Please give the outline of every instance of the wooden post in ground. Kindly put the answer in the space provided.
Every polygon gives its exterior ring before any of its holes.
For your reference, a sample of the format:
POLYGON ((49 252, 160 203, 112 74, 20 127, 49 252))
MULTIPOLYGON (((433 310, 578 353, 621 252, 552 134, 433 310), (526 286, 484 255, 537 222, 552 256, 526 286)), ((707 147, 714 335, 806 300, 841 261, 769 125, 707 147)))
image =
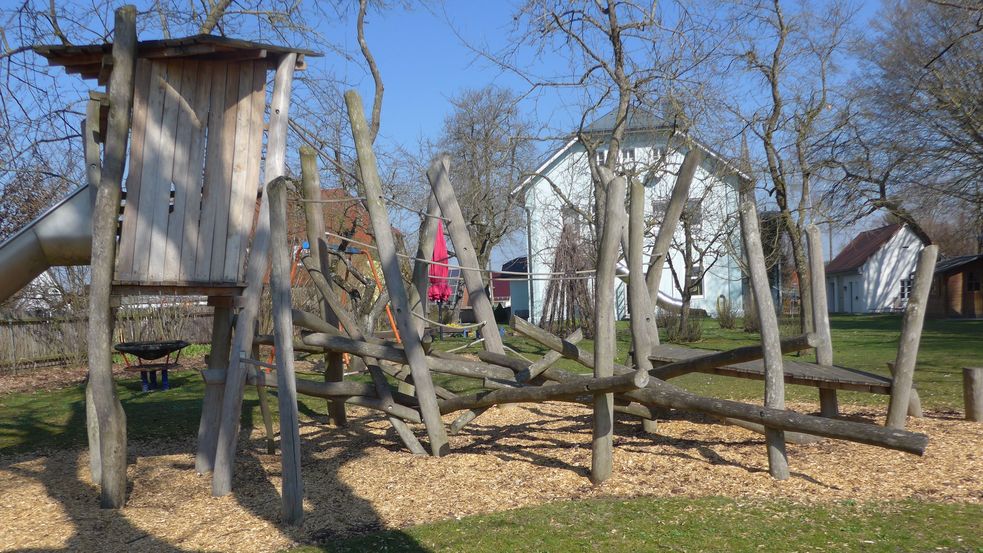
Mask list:
POLYGON ((479 266, 475 250, 467 227, 449 177, 449 157, 445 153, 436 159, 427 173, 441 213, 446 219, 446 228, 451 238, 455 252, 461 267, 461 272, 477 320, 486 322, 480 330, 485 350, 496 353, 504 353, 503 345, 490 300, 485 292, 485 285, 480 272, 486 269, 479 266))
POLYGON ((922 250, 917 263, 912 291, 905 309, 900 340, 893 377, 886 425, 891 428, 904 429, 909 406, 915 367, 926 307, 938 252, 938 246, 929 245, 922 250))
POLYGON ((411 370, 423 420, 429 437, 431 454, 437 457, 446 454, 449 450, 446 432, 441 419, 432 380, 427 364, 426 357, 419 335, 415 333, 409 308, 407 294, 400 270, 391 226, 386 209, 375 156, 360 96, 356 91, 351 90, 344 94, 357 153, 358 164, 366 198, 365 204, 370 216, 385 280, 398 329, 404 340, 403 344, 411 370))
MULTIPOLYGON (((206 384, 198 433, 198 448, 196 456, 196 470, 200 475, 213 471, 218 436, 224 387, 219 384, 206 384)), ((209 303, 214 303, 211 348, 208 360, 208 369, 228 370, 232 335, 233 303, 232 298, 210 298, 209 303)))
POLYGON ((115 262, 116 235, 121 194, 121 183, 125 165, 134 87, 133 77, 136 59, 136 8, 130 4, 116 10, 112 56, 113 65, 109 85, 109 119, 105 141, 105 151, 92 218, 91 276, 88 335, 89 393, 96 418, 100 462, 100 507, 105 508, 122 508, 125 502, 126 490, 126 427, 125 414, 116 392, 112 371, 112 334, 114 323, 110 299, 115 262))
MULTIPOLYGON (((418 245, 413 266, 412 283, 408 290, 411 311, 416 315, 413 320, 416 331, 423 339, 426 325, 422 318, 427 316, 427 306, 429 283, 429 261, 432 261, 433 250, 436 239, 438 224, 437 216, 440 211, 435 198, 431 193, 428 203, 426 214, 421 222, 418 233, 418 245)), ((415 393, 412 385, 401 380, 398 385, 398 391, 411 395, 415 393)))
MULTIPOLYGON (((740 206, 740 217, 744 246, 751 279, 753 294, 758 309, 764 358, 765 376, 765 406, 774 409, 785 409, 783 366, 779 330, 765 266, 756 206, 753 198, 744 198, 740 206)), ((790 476, 785 446, 784 431, 766 426, 765 432, 769 463, 769 472, 774 479, 784 480, 790 476)))
MULTIPOLYGON (((254 322, 258 314, 264 279, 269 265, 269 195, 264 192, 260 205, 246 273, 246 288, 243 294, 244 305, 237 318, 231 356, 226 378, 212 484, 213 496, 222 496, 231 492, 234 463, 246 374, 239 360, 242 353, 250 351, 254 336, 254 322)), ((269 182, 284 175, 289 103, 297 55, 293 52, 281 56, 276 70, 271 103, 264 177, 269 182)))
MULTIPOLYGON (((824 261, 822 251, 822 243, 819 229, 814 225, 810 225, 807 229, 807 235, 810 270, 810 278, 812 279, 811 292, 813 300, 813 315, 815 332, 821 341, 816 350, 816 364, 829 367, 833 366, 833 355, 829 322, 824 261)), ((820 412, 822 416, 831 417, 838 416, 838 406, 837 393, 835 389, 819 388, 820 404, 820 412)))
MULTIPOLYGON (((642 260, 644 244, 645 210, 645 188, 639 179, 633 179, 630 188, 628 227, 628 248, 627 252, 629 269, 629 305, 633 352, 636 369, 648 372, 654 368, 649 358, 653 345, 658 345, 658 330, 656 322, 655 307, 645 281, 642 260)), ((642 419, 642 427, 645 432, 655 433, 657 429, 657 421, 650 419, 642 419)))
POLYGON ((663 219, 660 223, 660 227, 651 254, 646 280, 652 302, 656 302, 665 260, 679 221, 689 197, 689 192, 696 170, 701 163, 703 158, 702 151, 695 147, 691 147, 684 157, 663 219))
MULTIPOLYGON (((326 274, 329 272, 327 245, 324 239, 325 228, 322 205, 314 202, 321 199, 321 191, 315 151, 308 146, 300 147, 302 179, 302 197, 308 201, 304 203, 304 209, 310 256, 320 263, 322 272, 326 274)), ((341 382, 344 377, 344 363, 342 354, 329 353, 324 356, 325 371, 324 376, 325 382, 341 382)), ((346 425, 347 421, 344 401, 336 400, 327 400, 327 408, 330 421, 336 426, 341 427, 346 425)), ((321 317, 327 322, 336 326, 339 321, 325 299, 320 302, 321 317)))
MULTIPOLYGON (((920 418, 924 417, 921 405, 920 397, 916 387, 912 386, 909 401, 907 415, 916 418, 920 418)), ((893 379, 895 372, 895 362, 887 362, 887 366, 889 371, 893 379)))
MULTIPOLYGON (((97 137, 99 126, 100 102, 91 98, 87 103, 86 114, 86 120, 82 124, 82 130, 87 179, 93 203, 100 185, 101 177, 101 155, 97 137)), ((98 485, 101 481, 101 458, 99 440, 99 425, 94 402, 91 378, 87 378, 85 391, 86 419, 88 442, 90 457, 90 473, 92 481, 98 485)))
MULTIPOLYGON (((614 283, 619 244, 625 217, 624 205, 626 184, 624 177, 613 177, 602 184, 606 187, 604 215, 596 268, 595 299, 595 328, 594 375, 598 379, 614 375, 614 358, 616 354, 614 299, 614 283)), ((612 393, 594 394, 592 445, 592 461, 590 481, 598 485, 611 476, 612 468, 614 416, 614 397, 612 393)))
MULTIPOLYGON (((267 453, 272 455, 276 453, 275 431, 274 429, 268 394, 266 392, 266 386, 261 383, 257 382, 256 387, 258 400, 267 440, 267 453)), ((254 339, 251 349, 250 355, 253 360, 260 360, 260 344, 254 339)), ((254 326, 255 330, 255 335, 259 335, 258 320, 254 326)))
POLYGON ((291 269, 292 257, 287 239, 287 201, 286 180, 277 178, 268 186, 270 218, 270 242, 272 246, 271 293, 272 297, 279 414, 282 474, 282 518, 285 523, 296 526, 303 522, 303 482, 301 478, 299 424, 293 345, 293 328, 291 310, 291 269))
POLYGON ((965 416, 966 420, 977 422, 983 422, 983 368, 978 368, 965 367, 963 370, 963 382, 964 394, 965 416))

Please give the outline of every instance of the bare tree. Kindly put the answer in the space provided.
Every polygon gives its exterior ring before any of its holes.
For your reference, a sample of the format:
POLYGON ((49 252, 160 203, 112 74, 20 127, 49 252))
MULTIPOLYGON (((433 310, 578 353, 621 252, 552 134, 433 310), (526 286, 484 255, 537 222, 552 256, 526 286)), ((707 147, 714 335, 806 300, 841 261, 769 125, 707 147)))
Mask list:
POLYGON ((809 12, 806 6, 788 13, 779 0, 737 6, 731 16, 740 37, 735 55, 760 86, 750 92, 757 102, 731 106, 732 111, 737 114, 743 127, 751 131, 764 155, 765 189, 777 204, 782 230, 789 238, 799 283, 802 329, 811 327, 812 313, 809 272, 803 230, 810 222, 811 200, 817 173, 822 167, 817 145, 824 143, 833 123, 831 104, 836 94, 833 75, 838 60, 844 54, 847 24, 852 14, 838 2, 823 5, 821 11, 809 12))

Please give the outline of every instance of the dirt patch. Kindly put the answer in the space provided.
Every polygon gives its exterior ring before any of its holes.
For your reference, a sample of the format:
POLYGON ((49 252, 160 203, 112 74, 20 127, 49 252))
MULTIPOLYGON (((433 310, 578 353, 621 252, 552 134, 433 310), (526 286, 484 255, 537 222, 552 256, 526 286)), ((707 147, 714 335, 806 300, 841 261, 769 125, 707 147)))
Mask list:
MULTIPOLYGON (((856 444, 832 441, 789 447, 792 478, 782 483, 768 477, 764 442, 760 436, 736 427, 713 425, 696 416, 660 423, 658 436, 644 434, 637 423, 626 421, 617 425, 614 477, 594 488, 586 478, 590 465, 590 411, 578 405, 552 404, 493 408, 451 441, 454 454, 438 460, 404 453, 386 420, 354 408, 351 427, 340 431, 309 421, 303 424, 302 459, 306 493, 304 526, 297 529, 279 528, 280 457, 265 454, 261 433, 243 437, 232 496, 211 498, 209 477, 194 473, 193 441, 131 444, 130 489, 127 507, 119 512, 101 510, 87 471, 88 454, 76 451, 45 452, 0 458, 0 549, 36 549, 178 551, 274 551, 299 543, 324 543, 344 536, 561 500, 609 496, 720 496, 812 502, 914 499, 922 501, 983 503, 983 425, 961 421, 956 413, 930 413, 929 418, 912 420, 909 427, 932 437, 926 455, 922 457, 856 444)), ((845 407, 849 417, 881 422, 884 414, 870 409, 845 407)), ((792 405, 794 409, 812 413, 816 406, 792 405)))

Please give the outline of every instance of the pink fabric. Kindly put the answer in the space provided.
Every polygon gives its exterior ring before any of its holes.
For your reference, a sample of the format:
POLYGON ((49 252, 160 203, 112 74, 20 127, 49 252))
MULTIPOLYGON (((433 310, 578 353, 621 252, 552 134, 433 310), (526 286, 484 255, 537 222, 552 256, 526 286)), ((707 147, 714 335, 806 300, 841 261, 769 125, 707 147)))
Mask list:
POLYGON ((430 301, 445 302, 451 298, 452 290, 448 281, 449 269, 446 265, 449 259, 446 243, 444 236, 442 221, 438 221, 438 228, 432 258, 433 261, 443 265, 431 264, 429 268, 430 286, 428 289, 428 298, 430 301))

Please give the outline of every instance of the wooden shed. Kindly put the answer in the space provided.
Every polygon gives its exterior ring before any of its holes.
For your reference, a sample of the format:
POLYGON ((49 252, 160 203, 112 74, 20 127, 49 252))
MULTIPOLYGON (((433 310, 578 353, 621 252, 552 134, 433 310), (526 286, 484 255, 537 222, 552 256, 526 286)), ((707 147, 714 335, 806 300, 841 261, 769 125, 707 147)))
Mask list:
POLYGON ((983 254, 979 255, 969 255, 953 257, 939 262, 936 268, 928 303, 927 314, 933 317, 956 318, 983 318, 983 254))

